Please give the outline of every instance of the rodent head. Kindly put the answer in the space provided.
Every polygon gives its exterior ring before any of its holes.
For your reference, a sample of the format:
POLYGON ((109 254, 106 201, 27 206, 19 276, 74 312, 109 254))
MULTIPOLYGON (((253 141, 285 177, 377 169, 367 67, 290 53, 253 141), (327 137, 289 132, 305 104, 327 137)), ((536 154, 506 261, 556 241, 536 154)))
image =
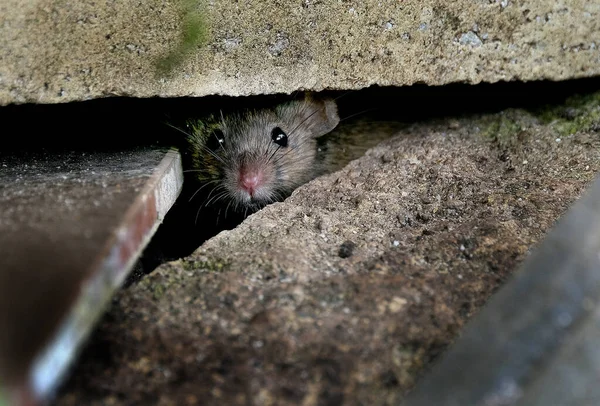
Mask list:
POLYGON ((296 188, 314 177, 317 173, 317 138, 331 131, 339 122, 336 104, 332 99, 319 100, 308 96, 303 99, 282 104, 272 109, 250 110, 240 113, 190 122, 191 134, 189 141, 194 177, 210 190, 205 205, 218 203, 238 211, 254 211, 268 204, 285 198, 296 188))

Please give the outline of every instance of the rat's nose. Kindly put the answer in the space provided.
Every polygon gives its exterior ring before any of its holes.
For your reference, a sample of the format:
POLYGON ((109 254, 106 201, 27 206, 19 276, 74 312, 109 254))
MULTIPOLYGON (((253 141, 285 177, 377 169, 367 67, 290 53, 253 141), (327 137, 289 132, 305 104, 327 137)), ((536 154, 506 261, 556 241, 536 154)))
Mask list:
POLYGON ((261 171, 255 170, 247 170, 243 169, 240 174, 239 184, 242 189, 249 193, 250 196, 253 197, 257 189, 261 187, 264 182, 263 181, 264 176, 261 171))

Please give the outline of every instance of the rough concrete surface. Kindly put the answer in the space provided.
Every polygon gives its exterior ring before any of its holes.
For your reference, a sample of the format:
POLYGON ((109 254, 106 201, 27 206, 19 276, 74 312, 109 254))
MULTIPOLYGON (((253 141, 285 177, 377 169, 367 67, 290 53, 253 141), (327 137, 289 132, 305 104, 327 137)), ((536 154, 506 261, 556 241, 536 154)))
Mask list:
POLYGON ((0 329, 0 392, 7 391, 13 398, 42 399, 54 390, 77 350, 101 315, 112 295, 118 288, 177 196, 182 186, 181 160, 177 153, 148 149, 87 153, 72 151, 56 154, 45 151, 18 154, 4 151, 0 155, 0 329))
POLYGON ((397 404, 418 378, 456 337, 464 324, 520 263, 564 211, 583 192, 600 168, 600 119, 598 94, 554 108, 531 111, 508 109, 498 113, 437 120, 410 126, 337 172, 315 180, 302 187, 283 203, 276 203, 251 216, 236 229, 220 233, 187 258, 165 264, 118 295, 56 403, 60 405, 90 404, 231 405, 374 405, 397 404))
POLYGON ((457 81, 473 83, 512 80, 564 79, 600 75, 600 5, 596 0, 556 1, 547 0, 407 1, 392 0, 239 2, 222 0, 121 1, 97 0, 4 0, 0 8, 0 104, 32 102, 54 103, 116 95, 139 96, 168 96, 221 94, 240 95, 292 92, 296 90, 356 89, 371 85, 443 84, 457 81))
POLYGON ((437 406, 490 405, 533 406, 563 405, 594 406, 600 404, 600 389, 596 380, 600 369, 598 347, 600 295, 600 179, 598 176, 583 196, 569 208, 507 283, 502 286, 461 332, 460 336, 431 371, 417 385, 404 401, 402 406, 437 406))

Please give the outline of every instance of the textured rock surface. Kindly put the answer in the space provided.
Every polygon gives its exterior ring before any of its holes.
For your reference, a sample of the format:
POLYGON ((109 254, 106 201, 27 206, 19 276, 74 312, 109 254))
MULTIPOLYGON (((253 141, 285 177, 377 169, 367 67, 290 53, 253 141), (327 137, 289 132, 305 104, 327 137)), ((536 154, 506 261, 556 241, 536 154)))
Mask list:
MULTIPOLYGON (((4 148, 0 154, 0 308, 0 391, 7 391, 15 398, 43 398, 53 392, 77 350, 85 340, 142 251, 175 201, 182 187, 181 159, 178 153, 142 148, 109 152, 68 152, 30 151, 21 153, 4 148)), ((30 140, 31 150, 36 144, 30 140)), ((9 404, 21 404, 15 400, 9 404)))
POLYGON ((453 341, 463 325, 508 276, 566 208, 579 196, 600 168, 600 111, 598 94, 555 108, 531 111, 509 109, 498 113, 440 120, 411 126, 340 171, 317 179, 297 190, 287 201, 269 206, 248 219, 235 230, 220 233, 186 259, 164 265, 119 294, 86 353, 56 403, 61 405, 155 403, 159 404, 362 405, 396 404, 430 363, 453 341))
POLYGON ((371 85, 405 85, 414 83, 441 84, 459 81, 471 82, 509 80, 566 79, 600 74, 600 6, 596 0, 566 1, 535 0, 419 1, 376 0, 362 1, 301 1, 259 2, 172 0, 127 1, 5 0, 0 6, 0 104, 31 102, 60 102, 116 95, 145 96, 169 96, 218 94, 239 95, 290 92, 300 89, 319 90, 326 88, 355 89, 371 85))

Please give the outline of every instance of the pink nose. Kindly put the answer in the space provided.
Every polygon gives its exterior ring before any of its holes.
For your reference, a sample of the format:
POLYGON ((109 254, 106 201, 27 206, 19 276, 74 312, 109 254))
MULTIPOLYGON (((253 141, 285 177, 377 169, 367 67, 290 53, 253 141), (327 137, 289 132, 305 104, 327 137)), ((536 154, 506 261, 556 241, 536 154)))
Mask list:
POLYGON ((240 175, 240 184, 241 188, 249 193, 252 198, 256 190, 262 185, 263 181, 263 176, 261 172, 257 171, 243 171, 240 175))

